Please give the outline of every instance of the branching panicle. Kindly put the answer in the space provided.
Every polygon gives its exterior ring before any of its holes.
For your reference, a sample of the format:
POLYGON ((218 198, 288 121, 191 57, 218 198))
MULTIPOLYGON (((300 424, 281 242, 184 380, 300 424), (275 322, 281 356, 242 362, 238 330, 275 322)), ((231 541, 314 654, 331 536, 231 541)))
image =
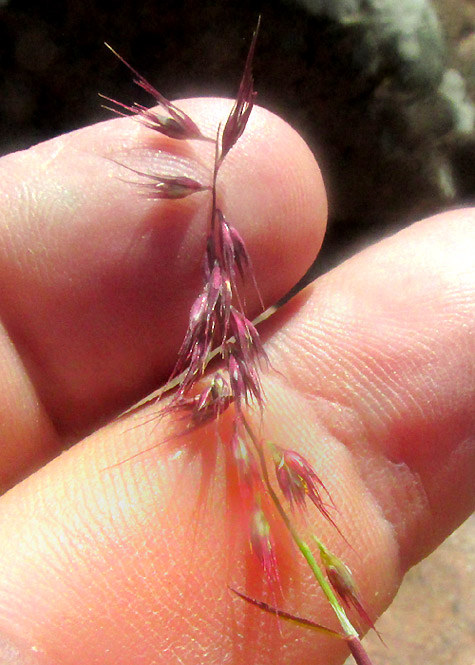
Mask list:
POLYGON ((246 313, 244 292, 248 283, 253 285, 263 308, 250 256, 242 236, 226 217, 218 200, 219 170, 225 158, 244 132, 255 101, 252 66, 260 19, 252 39, 236 101, 221 131, 219 126, 215 139, 206 138, 192 119, 163 96, 110 47, 111 51, 134 73, 134 82, 154 98, 163 113, 135 104, 128 106, 107 98, 119 107, 133 114, 143 125, 172 139, 215 140, 215 158, 210 185, 204 185, 189 177, 149 174, 129 169, 150 181, 141 186, 150 199, 180 199, 198 192, 209 191, 211 195, 209 225, 203 249, 203 286, 190 308, 188 324, 171 377, 179 386, 160 414, 187 418, 184 432, 216 422, 216 436, 225 449, 227 463, 232 463, 232 471, 248 526, 249 551, 259 564, 268 586, 281 585, 273 527, 277 515, 307 562, 340 622, 344 633, 338 633, 313 622, 279 610, 236 591, 245 600, 263 610, 299 624, 347 640, 358 663, 368 665, 369 661, 353 628, 335 594, 346 604, 355 607, 367 624, 374 627, 363 605, 348 568, 318 542, 326 578, 307 543, 300 537, 293 523, 295 508, 304 510, 309 502, 339 531, 322 496, 332 502, 324 484, 311 465, 301 454, 272 443, 264 445, 262 436, 255 433, 249 413, 258 410, 262 417, 265 400, 260 373, 270 365, 258 331, 246 313), (209 372, 213 358, 220 365, 213 372, 209 372))

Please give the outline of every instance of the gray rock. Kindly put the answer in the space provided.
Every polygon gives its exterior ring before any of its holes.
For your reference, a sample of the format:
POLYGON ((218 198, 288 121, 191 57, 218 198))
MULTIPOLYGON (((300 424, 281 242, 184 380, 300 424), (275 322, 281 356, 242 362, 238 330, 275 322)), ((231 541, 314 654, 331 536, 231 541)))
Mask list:
POLYGON ((445 50, 441 32, 435 11, 428 0, 296 0, 296 4, 303 6, 313 17, 326 17, 344 30, 355 34, 354 59, 371 75, 381 72, 390 71, 394 83, 398 84, 405 89, 436 85, 443 73, 445 50))
MULTIPOLYGON (((475 10, 469 0, 436 0, 439 13, 445 18, 443 31, 430 0, 261 0, 262 24, 256 53, 255 72, 258 102, 281 115, 301 133, 316 153, 325 177, 330 199, 330 227, 326 244, 327 266, 337 260, 336 253, 347 253, 369 233, 375 235, 441 209, 475 200, 474 146, 474 104, 465 88, 468 80, 475 91, 475 10), (450 35, 449 49, 443 32, 450 35)), ((234 95, 257 12, 255 1, 178 0, 169 8, 155 0, 121 0, 121 12, 107 13, 98 2, 88 6, 76 1, 28 4, 25 0, 20 11, 12 2, 3 9, 0 31, 3 79, 0 83, 0 132, 5 150, 21 147, 63 131, 108 117, 100 108, 98 91, 124 101, 150 102, 133 85, 127 71, 101 44, 107 40, 169 98, 198 95, 234 95)))
POLYGON ((473 148, 475 108, 467 93, 464 80, 459 72, 447 66, 447 49, 435 10, 428 0, 294 0, 293 6, 303 7, 314 20, 315 41, 319 54, 328 47, 336 58, 345 58, 349 66, 343 67, 330 60, 324 64, 330 66, 324 77, 325 95, 317 81, 311 80, 315 94, 307 122, 315 129, 314 145, 324 165, 330 197, 333 227, 329 235, 341 248, 341 237, 353 237, 354 225, 377 233, 381 226, 400 226, 414 218, 434 212, 473 196, 473 177, 466 165, 473 148))

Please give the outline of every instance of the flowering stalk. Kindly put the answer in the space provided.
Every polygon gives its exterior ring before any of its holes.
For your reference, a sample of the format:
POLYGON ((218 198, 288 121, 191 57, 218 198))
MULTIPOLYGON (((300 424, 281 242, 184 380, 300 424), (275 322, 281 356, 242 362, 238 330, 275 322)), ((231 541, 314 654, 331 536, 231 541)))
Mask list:
POLYGON ((130 112, 146 127, 174 140, 202 140, 215 142, 215 154, 211 185, 203 184, 190 178, 132 171, 147 180, 141 190, 151 199, 179 199, 206 191, 211 192, 211 210, 203 257, 203 284, 191 307, 188 324, 170 380, 176 387, 171 399, 159 416, 174 414, 186 419, 185 431, 214 423, 218 425, 225 416, 232 419, 226 440, 219 439, 225 447, 226 460, 230 461, 244 509, 247 513, 248 542, 253 555, 270 587, 279 583, 279 565, 273 528, 272 505, 309 566, 341 625, 341 633, 306 619, 276 609, 265 603, 235 591, 243 600, 284 619, 346 641, 356 661, 361 665, 368 665, 370 661, 341 603, 354 606, 369 625, 374 626, 351 582, 349 570, 317 540, 325 575, 308 544, 297 531, 292 518, 296 510, 305 511, 310 504, 342 535, 330 511, 334 507, 330 494, 310 463, 300 454, 264 440, 253 431, 248 414, 257 409, 262 413, 266 402, 260 374, 269 363, 256 327, 246 314, 241 289, 246 282, 253 284, 264 309, 255 279, 252 262, 243 239, 227 217, 218 199, 219 171, 225 159, 245 131, 256 97, 253 85, 252 65, 259 26, 259 22, 251 42, 236 100, 226 120, 214 139, 204 136, 191 118, 163 96, 110 47, 108 47, 134 74, 136 84, 152 96, 159 107, 159 112, 137 104, 129 106, 105 97, 117 107, 116 113, 124 115, 123 110, 130 112), (210 361, 220 356, 220 365, 214 373, 210 372, 210 361))
MULTIPOLYGON (((300 536, 289 517, 271 483, 263 450, 254 439, 256 451, 259 458, 262 472, 262 476, 268 492, 282 519, 291 536, 310 567, 317 581, 328 600, 338 619, 346 636, 351 637, 358 637, 358 633, 352 625, 317 562, 309 546, 300 536)), ((248 433, 252 434, 250 428, 248 433)))

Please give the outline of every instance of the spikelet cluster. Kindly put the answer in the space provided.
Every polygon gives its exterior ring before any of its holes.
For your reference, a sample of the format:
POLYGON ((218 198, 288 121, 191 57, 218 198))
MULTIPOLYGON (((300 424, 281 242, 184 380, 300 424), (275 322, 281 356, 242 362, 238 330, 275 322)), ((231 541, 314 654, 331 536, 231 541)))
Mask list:
POLYGON ((192 119, 158 91, 109 46, 110 50, 134 73, 134 82, 154 98, 158 109, 149 109, 139 104, 127 105, 105 96, 119 115, 132 114, 146 127, 175 140, 215 141, 215 160, 212 184, 202 183, 190 178, 135 172, 148 180, 141 188, 148 198, 155 199, 178 199, 211 190, 213 202, 203 255, 203 284, 191 307, 188 324, 171 377, 179 377, 179 383, 171 402, 166 408, 167 412, 181 413, 187 417, 189 427, 198 427, 217 420, 232 406, 233 410, 233 427, 229 442, 224 442, 234 463, 241 497, 249 507, 249 544, 261 566, 265 577, 271 583, 278 580, 278 569, 270 518, 266 513, 264 497, 266 489, 262 476, 262 448, 268 445, 275 470, 275 479, 290 507, 305 508, 307 498, 330 520, 328 509, 321 496, 324 486, 308 462, 300 454, 260 440, 251 429, 247 413, 254 408, 263 409, 264 401, 261 373, 269 363, 256 327, 246 314, 243 289, 247 281, 254 285, 261 303, 251 259, 244 240, 218 204, 217 188, 220 167, 245 130, 255 101, 252 69, 258 26, 252 39, 235 103, 224 125, 215 138, 205 136, 192 119), (208 365, 217 353, 221 359, 219 369, 210 373, 208 365))

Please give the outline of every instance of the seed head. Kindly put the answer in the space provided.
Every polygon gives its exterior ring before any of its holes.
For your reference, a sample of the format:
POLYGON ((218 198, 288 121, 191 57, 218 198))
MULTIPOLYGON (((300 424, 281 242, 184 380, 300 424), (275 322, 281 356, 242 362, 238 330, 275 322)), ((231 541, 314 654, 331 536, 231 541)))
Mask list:
POLYGON ((253 88, 253 81, 252 66, 254 55, 256 41, 260 24, 260 16, 258 23, 253 35, 252 42, 248 53, 242 78, 240 84, 236 101, 230 114, 226 122, 221 138, 221 150, 219 161, 221 163, 229 151, 235 144, 244 131, 253 107, 256 94, 253 88))
POLYGON ((309 462, 301 455, 295 451, 287 450, 275 444, 270 444, 271 451, 274 463, 277 480, 280 488, 285 497, 293 508, 295 504, 299 508, 304 509, 307 497, 311 500, 318 509, 327 517, 327 509, 321 497, 320 493, 322 489, 326 491, 324 484, 318 477, 309 462))
POLYGON ((229 272, 234 276, 237 267, 242 279, 245 279, 246 274, 246 270, 250 267, 251 261, 244 242, 236 229, 227 222, 221 210, 217 208, 216 213, 218 221, 220 251, 223 258, 223 263, 229 272))
POLYGON ((186 370, 186 373, 181 385, 182 390, 178 391, 183 395, 191 386, 196 378, 203 373, 212 341, 213 323, 207 315, 208 295, 208 290, 206 286, 195 300, 190 310, 189 322, 187 330, 179 351, 177 360, 171 378, 180 374, 186 370))
POLYGON ((231 388, 234 396, 237 409, 240 412, 244 402, 248 407, 254 398, 259 406, 263 405, 264 398, 259 376, 254 364, 246 362, 238 347, 234 345, 231 348, 227 361, 231 388))
POLYGON ((250 542, 252 551, 256 556, 260 563, 266 577, 269 582, 275 582, 279 579, 277 562, 273 537, 272 537, 270 525, 260 503, 256 503, 253 511, 251 517, 250 542))
MULTIPOLYGON (((198 139, 210 141, 214 140, 204 136, 190 117, 173 104, 160 93, 123 58, 110 46, 106 43, 107 48, 135 75, 134 82, 154 98, 156 102, 168 115, 163 115, 140 104, 134 103, 132 107, 105 96, 100 95, 105 99, 137 116, 140 122, 147 127, 171 138, 182 140, 198 139)), ((110 109, 120 115, 127 115, 119 110, 110 109)))
POLYGON ((207 316, 209 320, 214 314, 222 332, 222 336, 218 343, 224 343, 229 326, 230 312, 231 314, 232 290, 230 280, 226 272, 216 259, 207 284, 208 295, 207 312, 207 316))
POLYGON ((230 330, 231 334, 235 339, 235 347, 239 349, 239 353, 248 365, 254 364, 256 360, 263 360, 267 361, 267 356, 262 345, 258 331, 250 320, 240 311, 231 306, 230 317, 230 330))
POLYGON ((192 422, 195 424, 203 424, 216 419, 227 410, 233 400, 229 384, 226 380, 221 372, 217 372, 212 378, 210 384, 197 397, 192 413, 192 422))
POLYGON ((248 499, 253 497, 255 487, 259 482, 259 473, 257 463, 248 445, 245 440, 240 434, 237 427, 235 427, 231 442, 231 450, 237 473, 238 479, 239 489, 243 498, 248 499))
POLYGON ((188 328, 178 354, 178 359, 172 374, 172 378, 186 372, 180 384, 179 394, 184 395, 204 373, 213 347, 223 343, 229 323, 232 295, 230 283, 216 261, 200 294, 195 300, 190 311, 188 328), (217 339, 220 330, 221 334, 217 339))
POLYGON ((347 608, 353 607, 359 615, 365 624, 375 630, 381 640, 381 636, 375 627, 374 622, 371 618, 363 603, 360 592, 354 580, 353 575, 349 567, 342 561, 328 550, 323 544, 319 543, 320 554, 323 565, 330 583, 335 592, 347 608))
POLYGON ((229 384, 222 372, 217 371, 202 391, 191 397, 184 397, 175 405, 178 409, 190 412, 191 418, 191 426, 200 426, 217 419, 228 409, 233 400, 229 384))
POLYGON ((124 165, 120 165, 137 174, 150 180, 148 183, 138 183, 141 191, 149 199, 182 199, 198 192, 210 190, 210 186, 201 184, 201 183, 191 178, 183 176, 176 177, 174 176, 166 176, 150 174, 133 169, 124 165))
POLYGON ((152 182, 142 185, 143 190, 149 199, 181 199, 198 192, 209 190, 211 187, 202 184, 195 180, 187 177, 169 177, 148 175, 147 177, 151 178, 152 182))
POLYGON ((218 231, 218 238, 217 243, 223 266, 230 278, 235 292, 239 299, 239 293, 237 281, 237 272, 244 283, 248 278, 253 284, 259 299, 262 309, 265 309, 261 295, 258 288, 251 259, 243 239, 235 228, 229 224, 219 207, 216 211, 216 219, 218 231))

